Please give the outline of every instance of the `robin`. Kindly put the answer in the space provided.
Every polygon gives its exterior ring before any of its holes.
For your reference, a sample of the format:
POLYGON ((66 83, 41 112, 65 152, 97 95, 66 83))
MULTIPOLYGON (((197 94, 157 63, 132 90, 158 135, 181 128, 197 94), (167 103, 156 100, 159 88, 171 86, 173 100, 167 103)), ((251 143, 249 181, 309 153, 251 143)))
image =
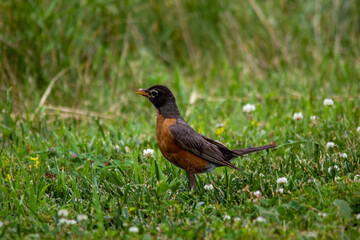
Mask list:
POLYGON ((195 174, 209 172, 218 167, 226 166, 234 169, 240 172, 240 169, 233 165, 230 161, 242 155, 267 149, 275 148, 277 144, 271 144, 243 149, 229 150, 224 144, 198 133, 188 125, 181 115, 176 104, 176 99, 168 87, 161 85, 157 85, 146 89, 137 89, 136 93, 143 96, 147 97, 157 110, 156 131, 159 148, 165 158, 176 166, 182 168, 187 172, 190 182, 190 189, 196 189, 196 181, 195 174))

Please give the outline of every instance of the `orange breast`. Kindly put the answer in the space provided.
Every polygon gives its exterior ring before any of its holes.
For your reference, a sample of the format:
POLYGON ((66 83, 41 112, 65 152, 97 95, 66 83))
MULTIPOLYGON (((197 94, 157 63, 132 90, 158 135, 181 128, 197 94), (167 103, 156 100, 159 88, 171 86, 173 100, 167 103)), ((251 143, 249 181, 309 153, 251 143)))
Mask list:
POLYGON ((179 167, 190 173, 198 173, 206 171, 209 167, 209 163, 204 159, 197 156, 186 150, 185 150, 178 146, 175 140, 170 131, 170 127, 176 123, 176 118, 165 118, 158 112, 156 124, 157 134, 157 140, 160 150, 166 159, 178 167, 179 167))

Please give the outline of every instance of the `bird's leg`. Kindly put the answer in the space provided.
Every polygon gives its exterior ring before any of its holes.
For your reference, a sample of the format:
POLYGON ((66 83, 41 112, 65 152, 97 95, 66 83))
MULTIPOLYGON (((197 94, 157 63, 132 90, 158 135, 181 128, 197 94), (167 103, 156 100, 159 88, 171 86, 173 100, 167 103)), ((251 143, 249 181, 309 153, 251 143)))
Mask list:
POLYGON ((194 173, 191 173, 187 172, 190 182, 190 185, 189 190, 196 190, 196 178, 194 173))

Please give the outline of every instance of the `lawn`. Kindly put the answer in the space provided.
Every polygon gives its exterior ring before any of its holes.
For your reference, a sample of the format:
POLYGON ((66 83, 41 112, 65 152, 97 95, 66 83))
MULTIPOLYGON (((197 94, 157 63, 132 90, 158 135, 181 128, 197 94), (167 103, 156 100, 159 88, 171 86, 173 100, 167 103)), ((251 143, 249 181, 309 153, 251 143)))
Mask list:
POLYGON ((162 5, 156 1, 97 1, 68 3, 61 0, 35 2, 22 0, 18 2, 0 2, 0 10, 0 103, 1 112, 0 123, 0 239, 97 239, 101 238, 152 239, 360 239, 360 234, 360 5, 357 1, 300 1, 261 1, 250 0, 245 2, 167 1, 162 5), (277 142, 278 148, 245 156, 232 161, 242 172, 227 168, 218 168, 212 172, 197 175, 197 191, 189 191, 186 173, 168 162, 162 155, 157 145, 155 128, 156 110, 147 99, 135 94, 136 88, 147 88, 156 84, 164 84, 172 90, 184 119, 198 132, 224 143, 232 150, 277 142), (246 112, 245 104, 252 104, 256 108, 246 112))

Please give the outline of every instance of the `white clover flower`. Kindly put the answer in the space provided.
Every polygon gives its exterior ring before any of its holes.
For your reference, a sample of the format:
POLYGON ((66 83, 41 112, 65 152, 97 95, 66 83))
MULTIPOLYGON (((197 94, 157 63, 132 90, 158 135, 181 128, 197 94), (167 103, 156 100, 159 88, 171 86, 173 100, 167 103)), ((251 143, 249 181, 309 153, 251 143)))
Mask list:
POLYGON ((234 220, 235 222, 240 221, 241 221, 241 218, 237 217, 235 217, 234 220))
POLYGON ((263 178, 265 175, 262 173, 260 173, 259 176, 263 178))
POLYGON ((149 158, 154 158, 155 155, 155 151, 152 149, 146 149, 144 150, 143 151, 143 156, 148 159, 149 158))
POLYGON ((232 218, 230 216, 226 214, 224 217, 224 220, 230 220, 232 218))
POLYGON ((360 175, 358 174, 354 176, 354 181, 356 182, 360 182, 360 175))
POLYGON ((73 225, 77 224, 76 220, 70 219, 71 220, 67 220, 66 223, 65 221, 66 225, 73 225))
POLYGON ((60 218, 59 220, 59 224, 65 224, 68 220, 65 218, 60 218))
POLYGON ((303 118, 303 116, 301 112, 297 113, 294 113, 293 118, 293 120, 302 120, 303 118))
POLYGON ((276 193, 278 193, 283 194, 284 190, 283 188, 278 188, 280 189, 276 189, 276 193))
POLYGON ((260 190, 259 190, 257 191, 256 191, 252 194, 256 195, 254 196, 258 198, 262 196, 262 194, 260 190))
POLYGON ((83 214, 79 214, 77 217, 77 221, 79 222, 83 221, 87 221, 88 219, 87 215, 83 214))
POLYGON ((121 149, 119 145, 115 145, 115 147, 114 148, 118 151, 122 150, 121 149))
POLYGON ((253 111, 255 111, 256 108, 255 105, 249 104, 247 104, 243 106, 243 112, 249 113, 253 111))
POLYGON ((359 220, 360 218, 360 213, 359 213, 356 215, 356 219, 359 220))
POLYGON ((323 102, 323 105, 326 106, 330 106, 334 105, 334 103, 332 99, 326 98, 325 98, 323 102))
POLYGON ((301 164, 306 164, 307 163, 306 159, 300 159, 299 162, 301 164))
POLYGON ((217 129, 218 128, 220 128, 224 127, 224 124, 223 123, 220 123, 216 124, 217 129))
POLYGON ((360 133, 360 126, 358 127, 357 128, 357 132, 360 133))
POLYGON ((338 176, 335 177, 335 182, 338 182, 340 179, 340 177, 338 176))
POLYGON ((255 221, 261 223, 265 223, 267 221, 264 217, 260 216, 256 218, 255 221))
POLYGON ((326 145, 326 147, 327 149, 332 148, 336 146, 336 144, 332 142, 328 142, 326 145))
POLYGON ((338 171, 341 169, 336 165, 329 167, 328 170, 329 175, 330 174, 333 168, 335 170, 333 171, 338 171))
POLYGON ((312 116, 311 115, 310 120, 314 122, 315 120, 316 122, 316 116, 312 116))
POLYGON ((129 228, 129 232, 134 233, 138 233, 139 231, 138 227, 136 226, 132 226, 129 228))
POLYGON ((67 217, 69 213, 68 212, 66 209, 62 209, 58 211, 58 216, 63 217, 67 217))
POLYGON ((319 211, 318 216, 323 217, 327 217, 327 215, 329 214, 320 212, 319 211))
POLYGON ((308 179, 308 183, 315 183, 317 180, 313 177, 312 176, 308 179))
POLYGON ((1 229, 4 225, 4 224, 1 220, 0 222, 0 227, 1 229))
POLYGON ((125 150, 127 154, 128 153, 130 152, 130 148, 127 146, 125 146, 125 150))
POLYGON ((287 184, 288 182, 286 177, 282 177, 277 179, 277 184, 287 184))
POLYGON ((206 190, 213 190, 214 188, 212 184, 207 184, 209 185, 205 185, 204 188, 206 190))
POLYGON ((340 156, 342 158, 347 158, 348 157, 346 153, 341 153, 340 156))

